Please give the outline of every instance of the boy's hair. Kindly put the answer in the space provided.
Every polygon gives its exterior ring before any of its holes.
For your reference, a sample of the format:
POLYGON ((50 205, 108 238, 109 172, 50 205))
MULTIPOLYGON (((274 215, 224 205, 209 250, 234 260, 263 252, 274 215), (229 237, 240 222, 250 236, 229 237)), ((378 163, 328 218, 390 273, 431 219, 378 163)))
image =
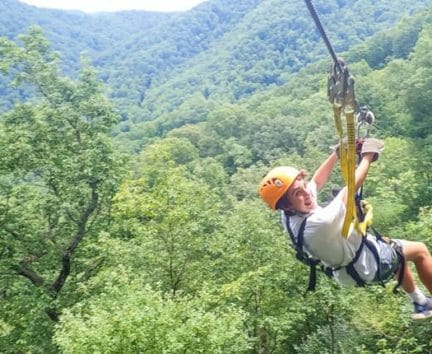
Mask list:
POLYGON ((290 205, 290 204, 288 200, 288 192, 287 190, 278 201, 276 204, 275 208, 278 210, 288 210, 290 205))

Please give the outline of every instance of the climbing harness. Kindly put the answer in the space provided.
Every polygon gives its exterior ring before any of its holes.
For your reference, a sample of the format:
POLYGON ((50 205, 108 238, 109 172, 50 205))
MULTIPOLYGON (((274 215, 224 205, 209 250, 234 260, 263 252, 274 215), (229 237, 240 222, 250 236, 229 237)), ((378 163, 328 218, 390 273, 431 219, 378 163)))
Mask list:
POLYGON ((373 215, 373 206, 363 199, 363 186, 357 191, 355 199, 357 216, 356 222, 354 226, 359 233, 363 236, 363 240, 367 238, 369 233, 374 235, 378 243, 383 242, 389 244, 395 252, 397 257, 397 262, 395 265, 395 271, 386 272, 382 272, 381 267, 381 263, 379 260, 379 253, 376 254, 371 250, 377 260, 378 268, 377 274, 375 278, 382 286, 398 271, 398 275, 397 282, 392 291, 396 293, 398 288, 401 286, 405 269, 405 259, 401 245, 390 239, 381 235, 372 225, 373 215))
POLYGON ((350 228, 352 223, 356 219, 355 206, 355 192, 356 144, 356 131, 355 112, 357 108, 354 91, 354 79, 350 74, 347 65, 342 59, 337 57, 335 52, 326 34, 313 5, 311 0, 304 0, 314 21, 329 51, 333 61, 328 77, 328 88, 327 93, 329 101, 332 104, 336 128, 339 136, 340 146, 340 156, 342 176, 347 187, 347 193, 348 197, 347 201, 345 218, 342 229, 342 236, 348 237, 350 228), (343 127, 343 119, 345 122, 345 130, 343 127), (342 144, 343 139, 347 142, 342 144))
MULTIPOLYGON (((314 291, 316 287, 317 271, 318 266, 328 277, 332 277, 335 272, 345 268, 346 272, 354 281, 357 286, 362 287, 368 285, 356 270, 355 265, 366 247, 373 256, 377 265, 377 271, 372 283, 377 283, 383 286, 391 278, 398 272, 398 280, 393 290, 395 293, 402 283, 405 265, 405 261, 401 246, 392 240, 382 236, 372 225, 373 215, 373 206, 363 199, 363 186, 355 193, 355 207, 356 217, 352 225, 361 236, 361 242, 352 259, 347 265, 332 268, 327 266, 319 259, 313 257, 305 250, 304 243, 304 232, 308 217, 304 217, 302 221, 297 235, 294 234, 290 224, 291 212, 284 211, 285 218, 284 223, 290 237, 292 245, 296 251, 296 258, 306 265, 310 268, 308 291, 314 291), (379 250, 382 244, 390 245, 395 254, 391 264, 383 264, 381 259, 379 250), (378 246, 369 238, 374 235, 378 246)), ((360 138, 356 140, 356 159, 361 160, 361 150, 364 138, 360 138)))
POLYGON ((289 222, 289 216, 285 211, 286 223, 286 227, 290 236, 291 242, 295 249, 296 253, 296 258, 304 264, 310 267, 309 283, 308 286, 307 291, 315 291, 316 287, 316 278, 317 280, 316 271, 316 267, 320 266, 322 271, 328 276, 331 277, 332 275, 332 269, 324 266, 320 260, 314 258, 304 251, 303 245, 304 241, 304 231, 307 220, 305 217, 300 226, 298 235, 296 237, 293 232, 289 222))
MULTIPOLYGON (((322 261, 311 256, 304 248, 304 232, 308 217, 304 217, 302 221, 297 235, 294 234, 290 224, 290 212, 284 211, 285 221, 285 225, 293 245, 296 251, 296 258, 310 267, 309 283, 307 291, 314 291, 316 286, 317 270, 318 265, 327 276, 332 277, 335 272, 345 268, 346 272, 354 281, 357 286, 364 288, 367 284, 357 271, 355 266, 366 246, 374 258, 377 265, 377 271, 372 283, 377 283, 383 286, 398 271, 398 280, 393 290, 395 293, 402 283, 405 265, 405 262, 401 246, 392 240, 382 236, 372 225, 373 215, 373 206, 363 199, 363 185, 355 193, 354 203, 355 211, 355 217, 351 225, 361 236, 361 242, 352 259, 347 265, 333 268, 325 265, 322 261), (379 249, 383 243, 390 245, 394 252, 396 257, 392 257, 392 264, 385 264, 381 261, 379 249), (371 235, 375 236, 378 247, 370 239, 371 235)), ((373 114, 366 106, 356 116, 358 130, 362 125, 366 125, 366 132, 364 137, 355 139, 355 161, 360 162, 363 143, 368 135, 370 128, 375 118, 373 114)))
MULTIPOLYGON (((309 267, 310 271, 309 276, 309 282, 307 292, 315 291, 316 287, 317 273, 317 267, 329 277, 332 277, 335 272, 345 268, 346 272, 355 282, 358 287, 365 287, 367 284, 356 270, 355 266, 366 246, 372 254, 377 264, 377 272, 374 278, 373 282, 379 284, 384 287, 386 282, 393 277, 398 270, 398 276, 397 283, 393 289, 395 293, 402 283, 405 264, 404 258, 401 246, 392 240, 384 238, 370 225, 367 226, 372 229, 378 244, 383 243, 390 244, 391 248, 395 251, 397 257, 394 263, 389 266, 385 269, 384 268, 379 255, 379 251, 375 245, 368 237, 368 233, 365 231, 360 244, 351 261, 347 265, 332 268, 323 264, 321 260, 313 257, 306 252, 304 248, 304 232, 308 217, 304 218, 301 224, 297 235, 295 235, 290 225, 290 217, 289 212, 284 212, 285 218, 285 225, 296 253, 296 258, 309 267)), ((365 209, 365 219, 370 219, 367 215, 372 209, 365 209)))

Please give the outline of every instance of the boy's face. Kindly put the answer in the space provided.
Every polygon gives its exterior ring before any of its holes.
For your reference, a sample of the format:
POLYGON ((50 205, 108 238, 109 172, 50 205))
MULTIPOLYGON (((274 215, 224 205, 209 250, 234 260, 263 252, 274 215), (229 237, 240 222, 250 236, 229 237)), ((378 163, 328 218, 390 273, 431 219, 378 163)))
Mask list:
POLYGON ((287 196, 290 207, 291 210, 302 213, 309 213, 313 211, 317 206, 316 200, 313 195, 307 187, 306 182, 302 176, 299 176, 290 187, 287 192, 287 196))

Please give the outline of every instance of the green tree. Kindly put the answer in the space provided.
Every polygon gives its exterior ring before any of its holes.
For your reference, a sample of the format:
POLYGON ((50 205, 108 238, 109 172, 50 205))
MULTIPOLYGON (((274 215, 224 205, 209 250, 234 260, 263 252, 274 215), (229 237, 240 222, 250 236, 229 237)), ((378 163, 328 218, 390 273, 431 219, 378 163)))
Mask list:
POLYGON ((0 346, 14 352, 24 351, 39 352, 54 351, 49 337, 53 327, 51 320, 57 321, 63 307, 75 302, 74 290, 79 282, 92 273, 91 256, 81 253, 80 245, 96 235, 108 225, 111 199, 116 190, 121 170, 120 158, 113 148, 107 134, 117 118, 92 70, 88 68, 81 69, 77 80, 73 81, 61 75, 58 69, 58 57, 49 50, 49 46, 40 29, 32 28, 29 34, 20 37, 23 47, 5 39, 0 40, 0 67, 14 77, 15 84, 24 83, 33 86, 37 96, 27 102, 17 102, 13 110, 3 114, 0 129, 0 200, 1 216, 0 220, 1 286, 3 294, 0 304, 3 320, 12 328, 7 336, 0 337, 0 346))
POLYGON ((92 353, 96 351, 104 353, 171 353, 246 353, 250 345, 243 323, 244 315, 241 310, 231 307, 223 307, 213 303, 212 299, 205 294, 192 298, 184 297, 168 298, 162 293, 153 290, 139 281, 129 279, 121 267, 102 274, 105 279, 104 293, 77 304, 64 314, 55 336, 56 342, 64 353, 92 353))
POLYGON ((212 258, 208 245, 216 229, 223 214, 224 186, 224 174, 222 168, 214 161, 205 160, 200 161, 197 156, 197 151, 189 141, 175 138, 170 138, 151 145, 140 155, 137 176, 124 182, 115 198, 113 210, 114 224, 111 232, 113 236, 131 242, 135 256, 129 258, 154 287, 159 286, 165 292, 175 297, 180 291, 188 293, 195 292, 201 288, 201 283, 207 281, 211 270, 212 258))
POLYGON ((432 93, 432 61, 429 56, 432 46, 432 41, 431 37, 432 29, 432 25, 428 25, 423 28, 411 59, 413 64, 412 74, 407 82, 409 89, 406 90, 406 103, 411 113, 412 117, 411 129, 413 136, 425 138, 432 133, 432 128, 430 120, 430 113, 432 106, 430 101, 430 97, 432 93))
POLYGON ((388 138, 384 140, 385 144, 385 150, 379 160, 373 164, 368 176, 364 185, 364 190, 365 198, 373 204, 374 208, 374 223, 378 228, 382 228, 387 234, 394 226, 399 227, 401 223, 417 216, 419 206, 418 202, 421 195, 421 190, 424 185, 424 180, 416 170, 418 162, 416 148, 414 144, 409 140, 398 138, 388 138), (395 220, 399 221, 395 225, 395 220))

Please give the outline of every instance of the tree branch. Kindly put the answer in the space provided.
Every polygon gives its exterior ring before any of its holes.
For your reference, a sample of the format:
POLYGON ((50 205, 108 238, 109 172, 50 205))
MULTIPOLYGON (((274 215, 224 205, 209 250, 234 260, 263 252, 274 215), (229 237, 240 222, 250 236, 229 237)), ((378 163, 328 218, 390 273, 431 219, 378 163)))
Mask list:
POLYGON ((59 321, 59 314, 55 309, 51 308, 48 308, 45 310, 48 316, 52 321, 57 322, 59 321))
POLYGON ((85 235, 86 231, 86 226, 92 213, 96 210, 98 203, 97 182, 90 183, 91 189, 91 197, 77 224, 78 228, 76 233, 65 252, 62 258, 62 268, 59 273, 56 279, 51 286, 51 288, 56 295, 60 292, 65 283, 66 280, 70 273, 71 265, 71 259, 74 252, 85 235))
POLYGON ((34 271, 29 268, 22 265, 18 265, 20 266, 13 266, 12 269, 19 275, 23 276, 31 281, 31 283, 37 287, 39 287, 43 286, 45 282, 44 278, 43 278, 34 271))
MULTIPOLYGON (((54 194, 60 201, 64 202, 64 201, 59 190, 54 181, 52 178, 49 178, 48 181, 48 185, 51 189, 54 194)), ((66 213, 68 216, 73 222, 77 223, 77 221, 70 211, 71 210, 66 209, 66 213)))

